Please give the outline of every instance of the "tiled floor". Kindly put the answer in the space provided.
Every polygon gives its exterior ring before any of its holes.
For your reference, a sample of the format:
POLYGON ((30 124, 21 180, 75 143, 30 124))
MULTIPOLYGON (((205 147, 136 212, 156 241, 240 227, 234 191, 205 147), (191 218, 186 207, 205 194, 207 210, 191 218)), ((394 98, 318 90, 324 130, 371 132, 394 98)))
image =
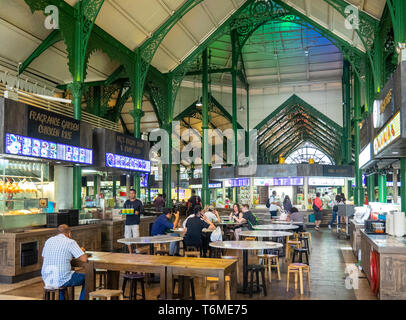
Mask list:
MULTIPOLYGON (((267 283, 268 294, 265 298, 262 294, 255 294, 251 299, 255 300, 353 300, 357 299, 362 300, 369 300, 376 299, 372 294, 364 274, 360 273, 359 286, 358 290, 346 289, 345 284, 345 280, 346 276, 345 271, 347 265, 353 265, 357 262, 352 252, 349 241, 343 240, 338 240, 335 234, 324 227, 320 232, 312 231, 313 241, 313 247, 310 260, 311 274, 311 289, 309 293, 305 282, 305 294, 301 296, 299 292, 294 290, 294 286, 292 282, 288 294, 286 291, 286 272, 287 266, 281 261, 281 265, 282 281, 277 280, 276 273, 273 274, 272 284, 267 283)), ((0 284, 0 294, 7 295, 37 298, 42 298, 42 293, 43 285, 40 277, 16 284, 8 285, 0 284)), ((159 284, 153 284, 146 287, 147 299, 156 299, 159 292, 159 284)), ((201 279, 196 279, 195 283, 197 299, 201 300, 205 299, 205 291, 201 279)), ((236 299, 250 299, 247 295, 238 294, 236 299)), ((218 299, 214 292, 208 299, 218 299)), ((249 257, 253 263, 257 262, 254 255, 249 257)), ((238 253, 229 251, 230 256, 238 253)), ((75 294, 78 295, 80 291, 78 287, 75 294)), ((239 269, 242 270, 241 264, 239 269)))

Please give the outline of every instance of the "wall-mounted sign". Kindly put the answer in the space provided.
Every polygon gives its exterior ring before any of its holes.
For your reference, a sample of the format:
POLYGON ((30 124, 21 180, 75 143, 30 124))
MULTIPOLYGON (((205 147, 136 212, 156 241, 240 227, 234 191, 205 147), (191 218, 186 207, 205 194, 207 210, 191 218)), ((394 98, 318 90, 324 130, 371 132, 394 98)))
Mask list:
POLYGON ((371 144, 369 143, 363 150, 359 155, 359 168, 361 168, 371 160, 371 144))
POLYGON ((27 135, 34 138, 41 139, 69 144, 69 145, 80 146, 80 121, 51 112, 30 106, 27 107, 28 111, 27 131, 27 135))
POLYGON ((375 136, 374 143, 374 155, 376 155, 380 152, 385 148, 391 144, 400 137, 401 133, 400 122, 400 110, 384 127, 380 132, 376 138, 375 136))
POLYGON ((317 177, 309 177, 308 184, 310 186, 344 186, 345 184, 345 179, 343 178, 335 178, 317 177))
POLYGON ((114 154, 110 153, 106 153, 106 165, 107 167, 123 169, 131 170, 133 171, 150 172, 150 168, 151 166, 150 161, 133 158, 114 154))
POLYGON ((124 155, 130 157, 135 157, 144 160, 148 160, 149 154, 149 144, 143 140, 134 138, 134 137, 123 135, 116 132, 115 140, 115 144, 116 148, 115 153, 117 154, 124 155))
POLYGON ((289 177, 285 178, 280 178, 260 179, 254 179, 254 186, 303 186, 304 184, 304 177, 289 177))
POLYGON ((34 157, 78 163, 87 164, 92 164, 92 150, 43 140, 26 137, 14 134, 6 133, 5 136, 5 152, 9 154, 34 157))
POLYGON ((246 179, 232 179, 226 180, 224 184, 226 188, 227 187, 237 187, 250 186, 250 179, 248 178, 246 179))
POLYGON ((140 186, 144 188, 147 188, 148 186, 148 184, 149 174, 141 174, 140 179, 140 186))
MULTIPOLYGON (((222 183, 220 182, 218 183, 209 183, 209 189, 213 189, 222 188, 222 183)), ((200 184, 196 184, 194 185, 189 185, 189 188, 192 189, 202 189, 202 185, 200 184)))

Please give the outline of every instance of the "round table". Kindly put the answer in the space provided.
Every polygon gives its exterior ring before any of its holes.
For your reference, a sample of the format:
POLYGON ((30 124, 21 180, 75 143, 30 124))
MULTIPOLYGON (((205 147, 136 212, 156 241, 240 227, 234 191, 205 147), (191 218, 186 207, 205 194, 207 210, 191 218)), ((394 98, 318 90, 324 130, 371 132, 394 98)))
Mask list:
POLYGON ((177 237, 165 235, 160 235, 156 236, 139 237, 135 238, 125 238, 117 240, 117 242, 127 245, 136 244, 149 244, 150 246, 150 254, 153 255, 154 253, 154 244, 158 244, 175 242, 184 240, 183 239, 183 237, 177 237))
POLYGON ((289 221, 283 220, 275 220, 270 223, 275 224, 289 224, 300 225, 304 225, 304 222, 289 221))
POLYGON ((259 225, 253 226, 254 229, 259 230, 294 230, 299 228, 299 226, 298 225, 286 224, 272 224, 268 225, 259 225))
POLYGON ((238 292, 244 293, 248 293, 248 251, 251 250, 276 249, 283 247, 281 243, 272 242, 256 241, 220 241, 216 242, 209 243, 211 247, 220 249, 239 250, 243 250, 243 284, 242 289, 238 292))
POLYGON ((253 230, 249 230, 247 231, 243 231, 239 234, 242 236, 250 237, 269 238, 278 238, 292 236, 293 234, 292 232, 278 231, 271 231, 253 230))

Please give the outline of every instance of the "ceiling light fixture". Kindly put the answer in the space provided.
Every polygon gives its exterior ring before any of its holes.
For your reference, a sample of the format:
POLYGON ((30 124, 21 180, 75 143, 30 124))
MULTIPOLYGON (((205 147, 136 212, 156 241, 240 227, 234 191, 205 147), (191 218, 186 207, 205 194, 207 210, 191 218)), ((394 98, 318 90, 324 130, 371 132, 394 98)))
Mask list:
POLYGON ((201 99, 200 97, 196 104, 197 107, 202 107, 203 105, 201 101, 201 99))

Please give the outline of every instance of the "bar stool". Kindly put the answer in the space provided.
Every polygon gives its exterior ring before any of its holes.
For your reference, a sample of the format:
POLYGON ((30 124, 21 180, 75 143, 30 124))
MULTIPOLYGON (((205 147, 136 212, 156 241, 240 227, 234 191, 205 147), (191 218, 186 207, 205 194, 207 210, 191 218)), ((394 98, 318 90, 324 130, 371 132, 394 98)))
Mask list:
POLYGON ((302 243, 298 240, 289 240, 289 238, 286 242, 286 246, 285 261, 287 262, 289 261, 292 249, 297 247, 300 248, 301 244, 302 243))
POLYGON ((296 255, 300 256, 299 257, 299 262, 302 263, 303 261, 303 255, 307 256, 306 257, 306 264, 309 265, 309 242, 307 237, 299 237, 300 245, 300 247, 295 247, 293 252, 292 263, 294 263, 296 255))
MULTIPOLYGON (((56 298, 55 294, 57 293, 58 299, 59 301, 60 293, 62 292, 64 296, 65 300, 70 300, 69 292, 67 287, 58 287, 60 288, 46 287, 45 285, 44 290, 44 300, 56 300, 56 298)), ((74 295, 73 297, 72 301, 74 299, 74 295)))
POLYGON ((154 245, 155 249, 155 254, 157 255, 166 256, 164 255, 169 255, 169 251, 168 244, 156 244, 154 245))
POLYGON ((113 290, 104 289, 95 291, 89 293, 89 300, 93 300, 97 298, 102 299, 111 300, 112 297, 116 297, 120 300, 123 300, 123 294, 121 290, 113 290))
POLYGON ((310 232, 303 232, 299 233, 300 236, 305 238, 307 237, 310 243, 309 250, 310 251, 311 251, 312 245, 312 236, 310 232))
POLYGON ((200 257, 201 248, 198 246, 186 246, 184 243, 184 256, 187 257, 200 257))
POLYGON ((308 285, 308 289, 310 293, 310 266, 307 265, 302 263, 293 263, 288 266, 287 281, 287 283, 286 292, 290 291, 289 290, 289 285, 290 273, 293 273, 295 276, 295 290, 297 290, 297 280, 299 274, 300 284, 300 294, 303 295, 303 273, 307 273, 308 285))
POLYGON ((271 282, 271 278, 272 268, 274 268, 277 270, 278 276, 278 280, 281 280, 280 270, 279 263, 279 259, 278 255, 272 254, 261 254, 257 256, 260 259, 264 259, 264 265, 267 270, 268 270, 268 276, 270 284, 271 282))
POLYGON ((96 282, 97 276, 99 276, 99 286, 95 288, 97 289, 106 289, 107 287, 107 270, 105 269, 96 269, 95 272, 95 284, 96 282))
POLYGON ((253 293, 253 287, 254 283, 253 278, 255 272, 256 276, 256 286, 258 291, 260 291, 259 275, 259 271, 261 273, 262 281, 262 285, 264 293, 264 296, 267 296, 266 284, 265 279, 265 267, 262 265, 248 265, 248 277, 250 278, 249 289, 249 294, 250 298, 252 297, 253 293))
POLYGON ((133 273, 127 273, 123 275, 122 294, 124 298, 129 298, 129 300, 137 300, 137 296, 141 296, 142 300, 146 300, 145 295, 145 289, 144 282, 145 276, 141 274, 133 273), (127 282, 128 281, 130 281, 130 296, 128 297, 125 296, 125 290, 127 282), (137 286, 138 282, 140 282, 142 293, 143 294, 138 294, 137 291, 137 286))

